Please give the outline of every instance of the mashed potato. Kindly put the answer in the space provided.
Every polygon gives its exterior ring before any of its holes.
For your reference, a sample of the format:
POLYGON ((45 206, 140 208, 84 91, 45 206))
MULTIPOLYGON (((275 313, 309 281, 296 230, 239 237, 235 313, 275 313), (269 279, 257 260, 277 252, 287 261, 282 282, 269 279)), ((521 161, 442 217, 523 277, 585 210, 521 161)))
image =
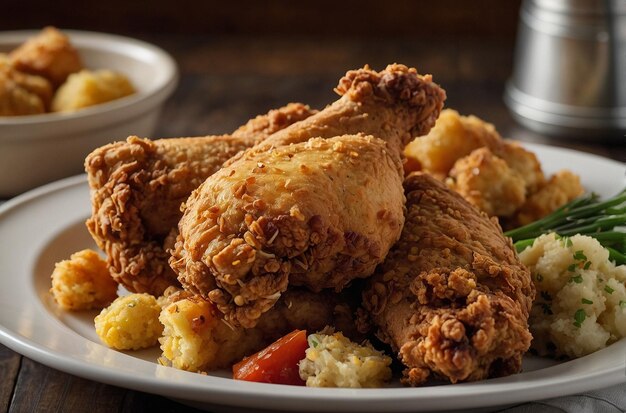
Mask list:
POLYGON ((109 307, 104 309, 95 319, 96 332, 103 342, 110 347, 120 350, 134 350, 151 347, 157 344, 163 330, 163 327, 159 321, 159 314, 161 309, 154 296, 144 293, 142 294, 135 294, 119 297, 109 307))
POLYGON ((564 355, 570 357, 580 357, 598 350, 619 339, 626 336, 626 265, 617 266, 609 260, 609 253, 594 238, 580 235, 562 238, 552 234, 547 234, 538 238, 532 246, 520 253, 521 261, 530 268, 537 291, 537 298, 533 306, 529 322, 534 338, 531 346, 542 355, 564 355))
POLYGON ((70 259, 56 263, 51 277, 52 285, 51 292, 54 298, 61 308, 68 310, 79 310, 100 309, 108 305, 117 298, 117 291, 118 285, 111 277, 106 263, 94 250, 87 249, 71 254, 70 259))
POLYGON ((323 334, 311 334, 308 339, 310 347, 306 350, 306 358, 300 362, 299 369, 301 378, 306 381, 306 386, 319 387, 339 387, 360 388, 365 387, 370 388, 381 387, 384 382, 391 379, 391 358, 376 350, 368 343, 362 346, 352 342, 341 333, 337 332, 331 335, 323 334))
POLYGON ((65 83, 59 88, 54 97, 52 104, 52 110, 56 112, 65 111, 72 111, 117 99, 134 93, 135 90, 128 78, 122 74, 107 70, 100 70, 96 71, 82 70, 80 72, 70 75, 65 83))

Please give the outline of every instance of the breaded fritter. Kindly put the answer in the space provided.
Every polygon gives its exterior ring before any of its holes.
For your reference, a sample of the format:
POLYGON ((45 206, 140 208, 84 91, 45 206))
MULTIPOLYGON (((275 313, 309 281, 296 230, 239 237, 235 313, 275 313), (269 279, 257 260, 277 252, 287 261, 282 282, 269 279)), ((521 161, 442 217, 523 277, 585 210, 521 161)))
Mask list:
MULTIPOLYGON (((363 293, 364 317, 375 326, 378 336, 398 353, 400 361, 406 366, 403 381, 411 385, 421 385, 431 376, 454 382, 476 380, 519 372, 523 354, 528 350, 531 339, 527 322, 535 292, 528 269, 521 264, 509 238, 504 237, 496 220, 491 220, 456 193, 428 174, 410 175, 404 182, 407 204, 406 220, 400 239, 368 283, 363 293)), ((367 325, 366 319, 360 325, 367 325)))
POLYGON ((85 165, 91 192, 92 214, 86 224, 92 236, 100 248, 106 253, 111 272, 114 278, 132 292, 147 292, 159 296, 169 285, 180 285, 169 266, 167 248, 172 247, 178 222, 181 216, 180 205, 207 177, 219 170, 223 162, 272 133, 315 113, 305 105, 293 103, 253 119, 229 136, 216 136, 152 140, 129 137, 126 141, 109 144, 95 150, 86 158, 85 165))
POLYGON ((450 109, 443 109, 435 125, 426 135, 414 140, 407 145, 404 151, 407 161, 406 172, 420 171, 427 172, 439 178, 446 177, 457 160, 469 154, 474 150, 481 147, 494 147, 500 144, 501 138, 494 126, 479 119, 474 116, 461 116, 457 111, 450 109))
POLYGON ((507 162, 493 154, 489 148, 483 147, 474 150, 468 155, 458 159, 451 170, 446 182, 450 188, 462 195, 466 200, 491 216, 510 216, 523 205, 526 199, 526 188, 524 178, 516 171, 509 167, 507 162))
POLYGON ((403 221, 402 167, 399 155, 390 149, 384 140, 360 135, 347 135, 328 139, 315 138, 303 143, 279 147, 267 153, 252 151, 208 178, 185 202, 184 213, 179 224, 180 233, 170 263, 185 288, 208 298, 218 306, 229 323, 249 328, 254 326, 261 315, 272 307, 289 285, 305 286, 316 292, 328 287, 339 291, 354 279, 369 276, 399 236, 403 221))
POLYGON ((584 194, 584 189, 578 176, 570 171, 566 170, 561 170, 556 173, 536 192, 531 195, 516 213, 512 221, 508 225, 512 227, 522 226, 535 221, 547 215, 568 202, 584 194))

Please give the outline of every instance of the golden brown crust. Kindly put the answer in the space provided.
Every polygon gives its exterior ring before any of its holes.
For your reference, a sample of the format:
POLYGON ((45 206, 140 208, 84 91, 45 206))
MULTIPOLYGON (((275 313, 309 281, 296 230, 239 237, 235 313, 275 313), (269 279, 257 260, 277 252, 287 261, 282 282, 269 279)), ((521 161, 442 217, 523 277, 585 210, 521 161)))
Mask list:
POLYGON ((106 252, 113 277, 132 292, 149 292, 157 296, 170 285, 178 285, 176 277, 167 263, 169 256, 167 249, 173 246, 178 221, 181 215, 180 205, 206 178, 218 170, 225 161, 275 130, 313 113, 305 105, 291 104, 283 108, 271 111, 267 121, 262 117, 257 117, 232 135, 151 140, 134 137, 98 148, 87 157, 85 165, 91 190, 92 215, 87 221, 87 227, 100 248, 106 252))
POLYGON ((476 380, 519 372, 522 357, 529 347, 531 338, 527 324, 528 315, 535 292, 527 269, 520 263, 509 239, 504 237, 497 221, 491 220, 430 175, 416 173, 405 180, 405 191, 407 198, 407 212, 405 224, 401 237, 377 272, 369 281, 363 295, 364 305, 371 323, 377 327, 379 337, 397 351, 402 362, 407 366, 404 381, 412 385, 420 385, 431 375, 454 382, 476 380))
POLYGON ((170 263, 185 288, 201 294, 216 303, 228 322, 246 327, 254 326, 261 314, 269 310, 289 285, 303 285, 315 291, 325 288, 340 290, 353 279, 369 276, 399 236, 403 220, 402 170, 398 154, 390 151, 385 141, 360 135, 347 135, 328 139, 315 138, 303 143, 280 147, 270 152, 262 153, 252 151, 207 179, 186 201, 184 214, 179 224, 180 233, 170 263))
POLYGON ((385 70, 378 72, 372 70, 367 66, 358 70, 349 71, 340 81, 336 90, 342 97, 318 113, 298 123, 279 131, 251 150, 259 152, 266 152, 272 148, 285 145, 304 142, 313 137, 330 138, 336 136, 361 133, 385 140, 393 150, 401 151, 408 142, 416 136, 426 133, 434 124, 443 106, 446 92, 433 82, 430 75, 419 75, 415 69, 400 65, 394 64, 388 66, 385 70))
POLYGON ((18 70, 23 72, 41 76, 49 80, 55 88, 64 82, 69 75, 82 69, 83 65, 77 50, 71 44, 68 37, 53 27, 46 27, 36 36, 29 39, 9 54, 10 63, 18 70))
POLYGON ((0 116, 18 116, 39 114, 45 112, 45 104, 41 97, 18 84, 12 75, 16 71, 0 67, 0 116))

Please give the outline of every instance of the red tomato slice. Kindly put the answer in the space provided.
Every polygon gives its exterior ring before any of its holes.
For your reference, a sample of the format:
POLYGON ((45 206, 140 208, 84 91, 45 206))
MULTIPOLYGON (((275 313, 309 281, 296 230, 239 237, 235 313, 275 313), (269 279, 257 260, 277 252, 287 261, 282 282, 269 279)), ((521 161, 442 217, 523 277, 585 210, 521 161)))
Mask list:
POLYGON ((298 363, 305 358, 305 352, 308 347, 306 331, 302 330, 295 330, 252 356, 247 357, 233 366, 233 379, 267 383, 297 385, 305 385, 305 382, 300 378, 298 363))

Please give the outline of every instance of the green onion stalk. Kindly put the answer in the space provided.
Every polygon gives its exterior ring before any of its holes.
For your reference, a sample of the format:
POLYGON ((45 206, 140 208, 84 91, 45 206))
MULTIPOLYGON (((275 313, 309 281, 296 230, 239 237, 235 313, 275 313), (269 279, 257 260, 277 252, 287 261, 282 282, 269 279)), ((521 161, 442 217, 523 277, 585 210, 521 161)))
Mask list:
POLYGON ((547 216, 527 225, 505 232, 505 236, 511 237, 518 253, 532 245, 535 239, 543 234, 553 232, 560 236, 565 237, 580 234, 596 238, 609 252, 609 258, 618 265, 626 264, 626 187, 621 192, 605 200, 601 200, 597 194, 591 193, 575 199, 559 208, 547 216))

